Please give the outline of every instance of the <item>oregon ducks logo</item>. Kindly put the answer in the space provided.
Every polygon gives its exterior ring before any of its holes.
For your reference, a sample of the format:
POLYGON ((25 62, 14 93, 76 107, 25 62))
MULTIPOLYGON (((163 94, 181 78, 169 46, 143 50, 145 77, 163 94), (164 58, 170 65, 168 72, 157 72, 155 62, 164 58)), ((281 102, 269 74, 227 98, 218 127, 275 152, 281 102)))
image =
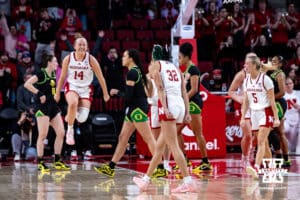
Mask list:
POLYGON ((52 95, 55 95, 56 90, 55 85, 56 85, 55 80, 51 79, 50 81, 51 91, 52 95))
POLYGON ((130 116, 131 116, 131 119, 136 122, 144 122, 148 120, 148 118, 146 114, 139 108, 137 108, 133 110, 130 116))

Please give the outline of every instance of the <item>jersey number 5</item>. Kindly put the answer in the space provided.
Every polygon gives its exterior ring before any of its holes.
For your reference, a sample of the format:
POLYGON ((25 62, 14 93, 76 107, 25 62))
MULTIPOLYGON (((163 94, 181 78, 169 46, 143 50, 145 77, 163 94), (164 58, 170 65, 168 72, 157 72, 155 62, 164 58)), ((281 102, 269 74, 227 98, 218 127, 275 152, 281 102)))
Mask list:
POLYGON ((81 80, 83 80, 83 71, 77 72, 79 71, 75 71, 74 78, 75 80, 79 78, 81 80))
POLYGON ((256 93, 250 93, 252 94, 253 102, 256 103, 258 102, 257 98, 256 93))
POLYGON ((171 81, 178 81, 178 78, 176 70, 168 70, 166 71, 168 74, 168 79, 171 81))

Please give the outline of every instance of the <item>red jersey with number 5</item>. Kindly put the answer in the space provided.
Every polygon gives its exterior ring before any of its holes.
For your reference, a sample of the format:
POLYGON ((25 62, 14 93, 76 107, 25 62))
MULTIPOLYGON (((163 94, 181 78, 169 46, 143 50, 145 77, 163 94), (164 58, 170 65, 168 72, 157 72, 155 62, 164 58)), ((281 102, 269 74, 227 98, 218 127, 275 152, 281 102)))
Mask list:
POLYGON ((81 61, 77 60, 75 56, 75 52, 71 52, 70 55, 70 59, 68 67, 68 74, 67 81, 73 85, 80 87, 86 87, 90 85, 93 79, 93 72, 89 62, 89 57, 90 57, 88 52, 86 52, 84 59, 81 61))
POLYGON ((256 79, 252 79, 250 75, 251 74, 247 74, 246 79, 244 82, 244 91, 246 91, 249 102, 249 106, 251 110, 262 110, 270 106, 270 102, 268 97, 267 95, 267 91, 273 88, 274 88, 274 86, 272 80, 268 76, 263 73, 259 73, 256 79))
POLYGON ((166 61, 159 61, 160 65, 160 72, 166 94, 167 95, 177 96, 181 96, 182 95, 181 86, 181 76, 179 70, 173 63, 166 61))

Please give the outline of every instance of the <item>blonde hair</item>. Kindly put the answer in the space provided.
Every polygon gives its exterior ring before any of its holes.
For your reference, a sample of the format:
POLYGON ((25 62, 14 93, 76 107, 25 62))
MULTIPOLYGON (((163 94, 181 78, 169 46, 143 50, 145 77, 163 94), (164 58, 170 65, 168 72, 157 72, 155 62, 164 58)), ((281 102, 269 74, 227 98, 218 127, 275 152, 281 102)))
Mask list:
POLYGON ((250 59, 252 63, 256 65, 256 68, 257 70, 260 69, 260 64, 261 66, 260 62, 260 58, 257 56, 258 55, 252 52, 250 54, 249 52, 246 56, 246 58, 250 59))

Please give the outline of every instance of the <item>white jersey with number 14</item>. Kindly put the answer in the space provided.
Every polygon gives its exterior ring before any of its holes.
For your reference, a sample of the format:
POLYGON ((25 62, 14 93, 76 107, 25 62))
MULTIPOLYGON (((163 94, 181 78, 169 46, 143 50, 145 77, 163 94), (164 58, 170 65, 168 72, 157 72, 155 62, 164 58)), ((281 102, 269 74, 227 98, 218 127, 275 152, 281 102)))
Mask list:
POLYGON ((77 60, 75 56, 75 52, 71 52, 70 55, 70 59, 68 67, 68 74, 67 81, 73 85, 75 86, 82 87, 86 87, 90 85, 93 79, 93 72, 89 62, 89 58, 90 58, 88 51, 82 61, 77 60))

